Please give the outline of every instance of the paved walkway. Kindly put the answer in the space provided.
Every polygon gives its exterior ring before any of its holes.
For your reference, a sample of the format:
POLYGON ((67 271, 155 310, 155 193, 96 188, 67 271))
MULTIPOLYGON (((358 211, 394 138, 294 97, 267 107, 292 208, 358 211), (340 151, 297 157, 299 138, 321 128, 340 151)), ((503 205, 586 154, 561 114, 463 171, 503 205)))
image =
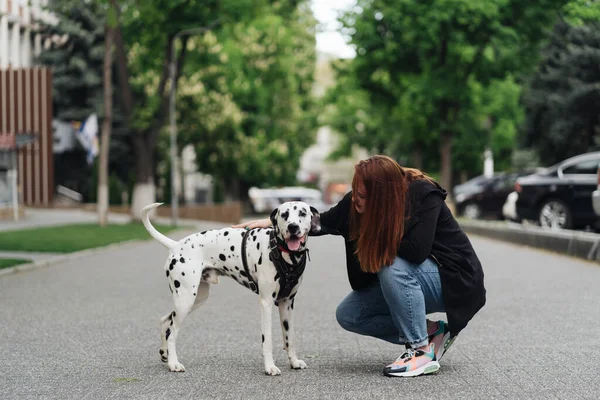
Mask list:
MULTIPOLYGON (((45 209, 27 208, 25 214, 25 216, 17 221, 11 220, 0 220, 0 231, 21 229, 59 225, 75 223, 94 223, 98 221, 97 213, 78 209, 45 209)), ((111 213, 109 216, 109 223, 128 223, 131 219, 129 215, 111 213)))
POLYGON ((0 258, 23 259, 35 261, 51 259, 57 257, 64 255, 61 253, 49 253, 27 252, 4 251, 0 251, 0 258))
POLYGON ((256 296, 227 278, 214 287, 207 303, 187 319, 178 341, 179 355, 188 372, 171 374, 159 360, 159 318, 171 309, 170 296, 161 266, 167 251, 154 241, 92 255, 44 268, 0 277, 0 397, 7 399, 47 398, 52 399, 367 399, 596 399, 600 390, 600 321, 598 317, 600 268, 595 264, 481 238, 472 239, 485 268, 489 302, 463 332, 441 364, 442 368, 436 375, 405 380, 382 377, 381 368, 400 353, 398 346, 344 332, 335 322, 335 307, 350 289, 345 275, 343 242, 337 237, 310 238, 311 258, 296 304, 300 356, 308 363, 309 369, 297 372, 286 368, 286 355, 280 348, 279 323, 275 323, 275 360, 284 373, 277 378, 263 375, 260 340, 260 313, 256 296))

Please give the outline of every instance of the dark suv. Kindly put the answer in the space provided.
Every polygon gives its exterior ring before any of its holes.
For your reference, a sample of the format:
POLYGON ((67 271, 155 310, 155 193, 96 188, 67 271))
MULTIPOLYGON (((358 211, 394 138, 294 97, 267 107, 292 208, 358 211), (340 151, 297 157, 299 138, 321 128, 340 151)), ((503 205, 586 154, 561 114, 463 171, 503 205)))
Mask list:
POLYGON ((509 193, 513 191, 515 181, 518 177, 527 174, 526 173, 497 173, 491 177, 478 176, 462 184, 456 186, 453 191, 456 210, 459 215, 472 219, 478 219, 484 217, 503 218, 502 211, 503 206, 509 193))
POLYGON ((594 212, 592 204, 592 192, 597 188, 597 170, 600 159, 600 152, 592 152, 570 158, 537 173, 517 179, 515 183, 515 190, 518 194, 516 208, 518 216, 523 219, 534 220, 544 227, 569 229, 596 225, 598 218, 594 212))

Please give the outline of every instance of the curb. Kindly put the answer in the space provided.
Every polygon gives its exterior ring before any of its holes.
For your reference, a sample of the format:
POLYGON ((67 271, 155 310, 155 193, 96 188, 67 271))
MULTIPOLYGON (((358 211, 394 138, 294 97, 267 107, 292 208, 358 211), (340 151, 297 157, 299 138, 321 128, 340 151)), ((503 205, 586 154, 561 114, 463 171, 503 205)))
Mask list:
MULTIPOLYGON (((87 249, 71 253, 66 253, 62 255, 56 256, 46 259, 24 264, 22 264, 11 267, 0 269, 0 277, 7 275, 19 273, 33 270, 50 266, 54 264, 69 260, 73 260, 87 256, 95 255, 107 251, 121 249, 132 247, 145 243, 153 239, 151 238, 147 239, 139 239, 116 243, 111 244, 104 246, 87 249)), ((189 230, 176 230, 170 233, 177 235, 177 234, 189 232, 189 230)))
POLYGON ((594 262, 600 263, 600 234, 579 231, 567 230, 562 230, 554 231, 535 226, 516 224, 518 223, 500 222, 468 221, 462 220, 458 222, 466 233, 478 235, 494 239, 512 243, 546 250, 594 262))

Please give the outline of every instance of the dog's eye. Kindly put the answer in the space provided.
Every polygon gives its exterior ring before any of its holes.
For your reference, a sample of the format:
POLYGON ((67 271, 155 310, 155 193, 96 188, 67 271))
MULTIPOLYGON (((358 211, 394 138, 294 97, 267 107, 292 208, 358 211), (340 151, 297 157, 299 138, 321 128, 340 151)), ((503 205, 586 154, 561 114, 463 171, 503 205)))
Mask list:
POLYGON ((306 217, 307 214, 303 211, 300 211, 299 214, 300 217, 306 217))
POLYGON ((281 216, 286 222, 288 219, 289 215, 289 211, 285 211, 285 212, 281 214, 281 216))

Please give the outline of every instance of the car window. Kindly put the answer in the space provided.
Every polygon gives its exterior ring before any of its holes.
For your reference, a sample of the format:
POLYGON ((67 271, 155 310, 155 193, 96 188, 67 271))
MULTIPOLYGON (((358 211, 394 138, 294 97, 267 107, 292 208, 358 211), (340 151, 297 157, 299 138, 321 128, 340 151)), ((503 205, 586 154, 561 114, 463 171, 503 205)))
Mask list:
POLYGON ((580 162, 563 169, 563 175, 586 174, 591 174, 595 175, 597 172, 599 160, 596 159, 580 162))
POLYGON ((514 185, 514 177, 513 177, 509 175, 508 175, 500 177, 494 184, 492 188, 496 191, 504 190, 508 188, 512 188, 514 185))

